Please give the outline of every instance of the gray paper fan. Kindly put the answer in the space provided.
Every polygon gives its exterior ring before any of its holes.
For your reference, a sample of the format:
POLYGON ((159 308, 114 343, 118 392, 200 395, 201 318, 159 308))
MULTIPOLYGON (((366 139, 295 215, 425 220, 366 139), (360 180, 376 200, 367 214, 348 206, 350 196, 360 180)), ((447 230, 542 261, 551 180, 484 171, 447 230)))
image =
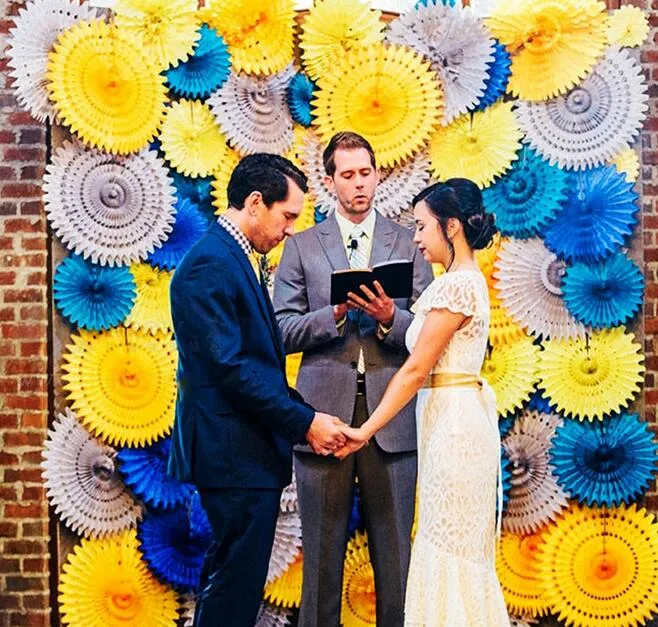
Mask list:
POLYGON ((411 208, 411 203, 414 197, 426 186, 429 179, 429 159, 425 153, 420 153, 414 158, 409 160, 397 167, 381 171, 380 183, 377 187, 373 206, 382 214, 394 220, 399 220, 404 214, 408 214, 411 208))
POLYGON ((292 609, 287 609, 273 605, 264 602, 261 606, 254 627, 285 627, 289 626, 292 613, 292 609))
POLYGON ((267 576, 267 583, 269 583, 281 575, 282 575, 295 560, 301 550, 301 520, 298 511, 291 512, 280 512, 277 522, 273 546, 267 576))

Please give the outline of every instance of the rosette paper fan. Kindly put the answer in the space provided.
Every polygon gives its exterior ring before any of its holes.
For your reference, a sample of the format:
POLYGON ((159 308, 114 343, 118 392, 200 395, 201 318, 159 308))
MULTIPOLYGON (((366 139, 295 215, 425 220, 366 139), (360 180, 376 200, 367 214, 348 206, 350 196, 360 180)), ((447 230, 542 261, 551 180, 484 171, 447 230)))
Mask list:
MULTIPOLYGON (((394 168, 380 170, 380 181, 376 189, 373 204, 376 210, 392 220, 398 219, 404 214, 410 213, 412 200, 419 192, 427 186, 429 179, 429 161, 427 155, 422 152, 415 157, 394 168)), ((336 205, 335 200, 332 207, 336 205)))
POLYGON ((266 585, 264 596, 265 600, 278 606, 285 608, 299 607, 301 600, 302 574, 302 557, 301 553, 285 572, 278 578, 266 585))
POLYGON ((301 140, 301 166, 308 178, 309 194, 312 198, 315 206, 320 213, 327 214, 335 209, 337 201, 335 193, 325 184, 324 179, 325 173, 322 156, 323 150, 323 146, 320 140, 315 133, 310 132, 301 140))
POLYGON ((130 624, 142 627, 170 627, 175 625, 178 615, 177 595, 172 589, 160 583, 150 572, 139 551, 135 530, 131 530, 102 540, 83 540, 81 544, 74 547, 62 569, 60 578, 58 598, 62 622, 66 625, 92 627, 120 627, 130 624))
POLYGON ((627 182, 635 182, 639 175, 640 164, 639 159, 635 150, 631 148, 626 148, 617 154, 609 163, 615 166, 618 172, 624 173, 627 182))
POLYGON ((125 154, 144 149, 158 131, 164 114, 166 98, 164 78, 145 51, 117 27, 96 19, 90 22, 80 21, 60 35, 49 58, 47 74, 49 96, 61 120, 86 143, 112 153, 125 154))
POLYGON ((215 209, 215 215, 222 215, 228 208, 227 188, 233 171, 240 161, 240 156, 233 150, 227 147, 226 152, 214 174, 211 186, 212 203, 215 209))
POLYGON ((475 251, 475 260, 480 270, 486 279, 490 294, 495 290, 495 282, 493 276, 495 268, 495 263, 502 244, 507 239, 501 238, 500 233, 495 233, 491 242, 486 248, 475 251))
POLYGON ((488 75, 485 81, 485 90, 482 96, 478 101, 475 108, 482 110, 493 104, 506 92, 507 86, 511 72, 511 58, 505 47, 496 40, 494 40, 494 55, 493 59, 488 65, 488 75))
POLYGON ((137 288, 137 295, 134 307, 127 318, 125 324, 137 330, 142 330, 156 335, 159 331, 164 334, 172 332, 173 324, 171 313, 169 295, 169 288, 173 272, 162 271, 147 264, 143 263, 133 265, 130 270, 134 277, 137 288))
POLYGON ((266 582, 269 583, 281 576, 290 566, 300 554, 302 545, 301 540, 301 519, 296 508, 291 512, 281 511, 279 512, 268 570, 266 582))
POLYGON ((193 627, 194 617, 196 605, 196 594, 188 592, 180 595, 180 601, 181 605, 180 610, 182 625, 182 627, 193 627))
POLYGON ((93 333, 82 330, 71 336, 72 343, 65 348, 63 371, 64 391, 81 421, 95 434, 113 445, 143 446, 165 435, 172 428, 176 393, 175 372, 177 358, 175 344, 171 337, 160 334, 152 335, 127 329, 116 328, 100 333, 93 333))
POLYGON ((375 625, 376 613, 376 600, 374 580, 374 573, 371 565, 367 537, 365 533, 357 531, 354 537, 349 541, 344 565, 342 602, 341 611, 341 624, 347 627, 363 627, 375 625))
POLYGON ((511 74, 508 86, 508 92, 523 100, 542 100, 561 94, 587 76, 604 50, 607 39, 607 17, 604 3, 596 0, 519 0, 513 3, 497 3, 487 24, 493 35, 506 46, 512 57, 511 74))
POLYGON ((366 48, 356 48, 339 58, 329 72, 318 79, 318 88, 313 105, 313 112, 318 131, 324 143, 337 132, 349 128, 369 140, 382 167, 391 167, 414 154, 424 145, 439 122, 442 111, 442 93, 435 75, 419 54, 402 46, 374 44, 366 48))
POLYGON ((279 607, 266 603, 262 603, 258 613, 254 627, 288 627, 291 623, 292 610, 279 607))
POLYGON ((187 199, 196 206, 208 221, 213 220, 214 209, 212 203, 211 188, 212 190, 212 177, 187 177, 174 170, 170 172, 176 192, 177 199, 182 200, 187 199))
POLYGON ((310 126, 312 122, 311 103, 315 89, 315 84, 305 75, 301 73, 296 73, 290 80, 286 89, 287 102, 290 113, 294 121, 306 127, 310 126))
POLYGON ((626 408, 640 390, 644 372, 642 349, 632 335, 621 326, 595 332, 584 339, 570 340, 551 340, 546 342, 540 357, 541 388, 545 390, 545 394, 561 413, 581 420, 603 420, 608 414, 617 413, 626 408))
POLYGON ((297 492, 296 477, 293 468, 293 473, 291 483, 283 489, 280 502, 280 511, 283 513, 288 513, 296 511, 299 509, 297 492))
POLYGON ((608 22, 608 44, 624 47, 636 47, 641 45, 646 39, 649 32, 649 21, 647 16, 641 8, 635 6, 623 5, 610 14, 608 22))
POLYGON ((494 347, 500 344, 512 343, 521 338, 526 338, 529 336, 518 323, 510 316, 500 300, 495 289, 490 288, 489 292, 490 308, 489 341, 494 347))

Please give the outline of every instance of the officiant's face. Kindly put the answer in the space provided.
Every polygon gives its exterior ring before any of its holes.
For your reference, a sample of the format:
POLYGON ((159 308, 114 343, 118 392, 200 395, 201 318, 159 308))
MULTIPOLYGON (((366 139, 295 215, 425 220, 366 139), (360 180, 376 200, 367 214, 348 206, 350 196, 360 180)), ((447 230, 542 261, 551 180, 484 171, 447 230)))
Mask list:
POLYGON ((335 192, 339 203, 339 211, 347 217, 365 216, 371 210, 377 185, 379 181, 379 175, 376 169, 372 164, 368 151, 364 148, 343 149, 339 148, 334 154, 334 161, 336 168, 334 175, 325 177, 325 184, 335 192))

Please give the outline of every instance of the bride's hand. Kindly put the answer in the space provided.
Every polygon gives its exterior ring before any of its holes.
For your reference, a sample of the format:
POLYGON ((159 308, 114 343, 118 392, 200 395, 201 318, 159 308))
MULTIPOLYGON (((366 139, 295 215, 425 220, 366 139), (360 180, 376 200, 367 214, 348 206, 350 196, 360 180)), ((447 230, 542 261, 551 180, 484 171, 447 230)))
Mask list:
POLYGON ((340 428, 347 438, 348 438, 345 444, 334 452, 334 456, 340 460, 344 459, 349 455, 368 445, 369 441, 361 429, 356 429, 345 425, 340 428))

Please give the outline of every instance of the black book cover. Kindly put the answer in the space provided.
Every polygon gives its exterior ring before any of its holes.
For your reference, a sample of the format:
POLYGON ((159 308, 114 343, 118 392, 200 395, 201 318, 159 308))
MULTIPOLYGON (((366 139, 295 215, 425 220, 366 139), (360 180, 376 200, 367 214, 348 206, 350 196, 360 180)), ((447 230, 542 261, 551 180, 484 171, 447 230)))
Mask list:
POLYGON ((331 305, 344 303, 348 301, 347 292, 353 292, 358 295, 362 295, 359 285, 364 284, 377 294, 374 284, 375 280, 379 282, 387 295, 392 298, 408 298, 412 296, 413 280, 413 262, 406 260, 392 260, 377 264, 371 268, 363 269, 347 269, 334 271, 331 276, 331 305))

